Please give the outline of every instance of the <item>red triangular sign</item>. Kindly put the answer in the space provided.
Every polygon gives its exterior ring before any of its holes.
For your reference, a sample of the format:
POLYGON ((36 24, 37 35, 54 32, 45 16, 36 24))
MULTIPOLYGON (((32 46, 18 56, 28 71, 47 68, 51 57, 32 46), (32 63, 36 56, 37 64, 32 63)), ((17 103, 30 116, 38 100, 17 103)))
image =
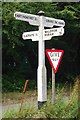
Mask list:
POLYGON ((64 50, 57 50, 47 49, 46 52, 46 54, 48 58, 53 69, 55 73, 56 73, 59 67, 62 57, 62 56, 64 52, 64 50))

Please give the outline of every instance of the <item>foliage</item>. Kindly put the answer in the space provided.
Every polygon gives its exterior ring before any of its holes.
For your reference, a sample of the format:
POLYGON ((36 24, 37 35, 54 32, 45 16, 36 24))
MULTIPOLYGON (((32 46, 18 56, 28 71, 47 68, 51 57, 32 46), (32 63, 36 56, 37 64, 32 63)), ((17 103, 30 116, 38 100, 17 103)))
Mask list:
POLYGON ((20 91, 24 88, 23 87, 25 80, 21 75, 14 73, 10 73, 6 75, 6 73, 2 78, 2 91, 4 92, 11 91, 9 92, 13 91, 17 91, 16 90, 20 91), (19 81, 19 82, 18 83, 18 81, 19 81))
POLYGON ((28 117, 29 118, 33 116, 37 111, 34 106, 33 106, 29 104, 28 105, 24 104, 26 105, 23 105, 22 110, 21 109, 20 113, 18 109, 10 110, 6 113, 4 114, 4 118, 15 118, 15 116, 19 118, 23 118, 21 117, 25 118, 28 117))
POLYGON ((47 103, 39 110, 37 110, 37 108, 35 106, 27 104, 30 105, 28 107, 26 103, 25 105, 24 103, 24 105, 21 112, 19 113, 18 109, 16 112, 15 110, 7 112, 3 117, 6 118, 10 118, 14 117, 14 118, 18 117, 33 118, 65 118, 63 119, 68 118, 68 119, 71 118, 77 118, 79 113, 77 112, 79 112, 78 109, 79 105, 78 107, 78 85, 80 84, 79 81, 80 80, 77 80, 74 85, 71 93, 69 98, 68 99, 64 97, 64 92, 65 88, 62 88, 61 91, 58 87, 58 90, 56 91, 58 91, 55 102, 54 104, 51 103, 51 99, 49 99, 47 103), (15 116, 14 114, 15 111, 15 116))
MULTIPOLYGON (((10 72, 10 73, 3 75, 2 80, 2 92, 10 92, 17 91, 22 92, 25 84, 26 80, 23 75, 20 75, 20 73, 14 72, 10 72)), ((27 85, 27 90, 31 90, 36 88, 36 81, 34 80, 29 80, 28 87, 27 85)))
MULTIPOLYGON (((23 12, 26 13, 36 14, 41 10, 43 10, 45 12, 45 16, 46 16, 59 19, 63 19, 65 22, 65 34, 61 37, 53 37, 51 41, 47 41, 46 44, 46 48, 48 48, 53 49, 51 48, 59 49, 63 49, 65 52, 63 59, 57 74, 59 75, 57 76, 62 78, 61 79, 63 79, 62 76, 64 75, 65 79, 69 81, 68 77, 66 76, 68 75, 70 76, 75 75, 75 76, 80 73, 80 69, 79 64, 80 58, 78 57, 80 53, 79 50, 80 45, 79 42, 80 36, 79 34, 80 30, 80 26, 79 22, 80 16, 79 17, 80 11, 80 1, 79 3, 61 2, 62 3, 54 2, 56 3, 50 2, 25 2, 27 3, 21 2, 23 3, 15 2, 7 2, 2 4, 3 9, 2 12, 2 34, 3 38, 2 44, 3 44, 2 48, 3 56, 3 74, 7 74, 7 71, 12 69, 13 67, 15 72, 17 67, 18 71, 23 64, 23 68, 25 68, 25 64, 24 66, 23 61, 27 56, 29 63, 30 61, 31 68, 27 67, 27 70, 30 69, 29 72, 33 72, 33 74, 36 74, 37 69, 38 65, 37 66, 38 49, 37 45, 38 46, 37 42, 32 42, 31 40, 23 41, 22 36, 23 32, 30 31, 38 30, 38 27, 35 27, 28 24, 28 23, 24 21, 15 20, 14 16, 14 12, 17 11, 23 12), (16 64, 15 68, 14 66, 14 61, 16 64)), ((50 65, 46 57, 46 64, 49 72, 50 65)), ((26 76, 26 72, 25 70, 25 74, 26 76)), ((23 74, 23 73, 24 72, 20 73, 23 74)))

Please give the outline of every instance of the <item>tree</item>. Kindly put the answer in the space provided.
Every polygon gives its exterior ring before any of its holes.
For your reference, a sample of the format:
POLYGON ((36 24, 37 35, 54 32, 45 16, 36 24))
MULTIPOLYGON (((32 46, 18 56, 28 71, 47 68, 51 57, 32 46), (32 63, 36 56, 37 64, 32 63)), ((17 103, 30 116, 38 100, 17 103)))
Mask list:
MULTIPOLYGON (((38 42, 34 43, 31 40, 23 41, 22 37, 22 33, 28 31, 34 30, 38 30, 38 27, 35 27, 30 25, 26 22, 15 20, 14 16, 14 12, 16 11, 20 11, 26 13, 36 14, 41 10, 43 10, 45 12, 45 16, 46 16, 59 19, 63 19, 65 22, 66 23, 65 28, 65 34, 61 37, 55 37, 51 39, 52 40, 46 42, 46 48, 64 49, 65 53, 63 57, 63 60, 61 64, 58 72, 58 76, 61 76, 64 72, 64 77, 67 73, 67 77, 70 74, 79 74, 80 69, 79 66, 79 49, 80 45, 79 43, 80 35, 79 37, 80 30, 80 26, 79 22, 80 16, 79 17, 80 11, 80 3, 57 3, 59 2, 53 3, 54 2, 46 3, 45 2, 39 3, 41 2, 35 3, 37 2, 32 3, 28 2, 24 3, 19 3, 15 2, 17 3, 3 3, 3 15, 2 19, 3 23, 3 28, 2 32, 3 36, 3 71, 6 72, 9 67, 9 63, 12 64, 10 68, 11 69, 14 64, 13 65, 14 61, 16 64, 16 68, 20 69, 20 67, 22 64, 23 59, 27 57, 31 65, 33 71, 37 69, 38 50, 37 45, 38 42), (73 70, 74 68, 74 72, 73 70)), ((48 69, 49 68, 49 64, 47 60, 48 69)))

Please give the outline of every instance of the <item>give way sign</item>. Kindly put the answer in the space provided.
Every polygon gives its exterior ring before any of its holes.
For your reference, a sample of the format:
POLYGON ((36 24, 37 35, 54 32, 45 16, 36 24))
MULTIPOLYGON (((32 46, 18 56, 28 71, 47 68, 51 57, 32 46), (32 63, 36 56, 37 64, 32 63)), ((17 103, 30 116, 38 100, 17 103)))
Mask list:
POLYGON ((54 71, 54 73, 56 73, 58 69, 63 55, 64 51, 65 50, 59 50, 47 49, 46 52, 46 54, 52 67, 54 71))

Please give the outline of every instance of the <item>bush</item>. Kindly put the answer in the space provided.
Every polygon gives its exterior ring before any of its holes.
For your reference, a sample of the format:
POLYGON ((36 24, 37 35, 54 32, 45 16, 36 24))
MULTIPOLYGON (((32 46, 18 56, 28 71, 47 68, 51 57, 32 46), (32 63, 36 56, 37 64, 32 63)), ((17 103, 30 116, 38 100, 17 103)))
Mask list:
POLYGON ((5 92, 9 92, 7 91, 12 92, 18 90, 18 91, 22 91, 25 80, 23 77, 24 76, 22 76, 17 73, 12 72, 14 73, 9 73, 2 76, 2 91, 5 92))
MULTIPOLYGON (((19 74, 21 73, 13 72, 11 72, 2 76, 2 92, 10 92, 17 91, 22 92, 23 90, 24 85, 26 80, 23 75, 19 74)), ((29 80, 28 87, 27 85, 27 90, 30 90, 35 88, 36 86, 36 81, 34 80, 29 80)))

